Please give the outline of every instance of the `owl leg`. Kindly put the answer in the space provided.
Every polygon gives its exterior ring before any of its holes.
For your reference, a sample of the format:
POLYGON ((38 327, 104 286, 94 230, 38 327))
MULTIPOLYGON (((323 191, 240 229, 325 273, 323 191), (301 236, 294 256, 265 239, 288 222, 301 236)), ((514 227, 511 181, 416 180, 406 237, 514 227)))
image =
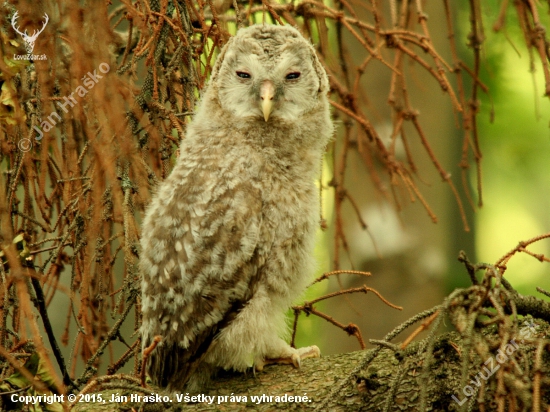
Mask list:
POLYGON ((254 366, 256 371, 262 371, 265 365, 274 364, 292 364, 296 368, 300 368, 301 364, 301 360, 309 358, 315 358, 320 357, 320 351, 318 347, 314 345, 297 349, 288 347, 288 355, 277 357, 266 357, 262 359, 256 361, 254 366))

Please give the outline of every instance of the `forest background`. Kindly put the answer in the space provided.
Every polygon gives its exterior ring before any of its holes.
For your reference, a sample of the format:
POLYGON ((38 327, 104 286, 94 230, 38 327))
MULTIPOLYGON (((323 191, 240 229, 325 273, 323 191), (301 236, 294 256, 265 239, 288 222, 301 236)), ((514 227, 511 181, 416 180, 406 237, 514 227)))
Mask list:
MULTIPOLYGON (((317 344, 325 356, 381 346, 368 340, 381 338, 402 322, 439 304, 457 288, 469 288, 476 281, 457 257, 462 249, 470 260, 496 263, 480 267, 490 279, 487 288, 499 287, 503 273, 519 294, 543 296, 535 289, 550 290, 548 271, 550 216, 550 176, 548 166, 550 139, 550 85, 548 27, 550 4, 533 0, 494 4, 473 0, 468 2, 378 1, 291 2, 249 1, 146 1, 104 3, 87 8, 76 2, 4 2, 1 15, 0 184, 0 229, 3 259, 0 296, 0 350, 3 379, 20 373, 28 379, 17 389, 37 390, 32 377, 44 372, 55 391, 80 390, 99 378, 122 373, 138 378, 143 361, 139 339, 139 276, 137 269, 141 217, 156 184, 170 172, 195 105, 220 48, 239 27, 254 23, 295 25, 312 40, 330 76, 332 109, 337 131, 322 166, 320 219, 317 281, 288 316, 296 318, 296 346, 317 344), (42 30, 35 39, 33 62, 16 57, 27 55, 29 44, 22 35, 42 30), (41 366, 28 370, 21 366, 37 353, 41 366), (404 309, 400 311, 388 307, 384 300, 404 309), (517 243, 534 238, 533 244, 517 243)), ((523 319, 498 315, 497 324, 517 330, 523 319)), ((404 341, 412 330, 405 330, 395 340, 404 341)), ((438 332, 458 326, 452 321, 438 332)), ((9 383, 4 391, 17 390, 9 383)))

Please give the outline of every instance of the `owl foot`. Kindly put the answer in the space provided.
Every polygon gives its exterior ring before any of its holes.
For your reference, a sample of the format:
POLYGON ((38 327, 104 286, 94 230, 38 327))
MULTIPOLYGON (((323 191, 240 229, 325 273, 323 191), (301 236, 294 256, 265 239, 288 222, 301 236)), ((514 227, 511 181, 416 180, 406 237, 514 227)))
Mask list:
POLYGON ((301 362, 303 359, 320 357, 320 351, 318 347, 314 345, 310 346, 296 349, 291 348, 294 352, 288 356, 284 357, 272 358, 265 358, 256 362, 254 366, 256 371, 262 371, 265 365, 274 364, 292 364, 296 368, 301 368, 301 362))

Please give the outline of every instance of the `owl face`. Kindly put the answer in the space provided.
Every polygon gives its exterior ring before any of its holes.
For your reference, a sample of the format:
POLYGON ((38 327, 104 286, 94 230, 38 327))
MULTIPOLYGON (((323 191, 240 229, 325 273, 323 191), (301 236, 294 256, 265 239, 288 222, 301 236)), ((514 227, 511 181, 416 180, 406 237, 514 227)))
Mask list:
POLYGON ((250 118, 265 122, 277 120, 295 121, 317 106, 321 89, 321 80, 318 68, 319 64, 313 48, 295 28, 284 26, 257 25, 239 31, 225 50, 217 78, 218 94, 221 107, 239 118, 250 118))

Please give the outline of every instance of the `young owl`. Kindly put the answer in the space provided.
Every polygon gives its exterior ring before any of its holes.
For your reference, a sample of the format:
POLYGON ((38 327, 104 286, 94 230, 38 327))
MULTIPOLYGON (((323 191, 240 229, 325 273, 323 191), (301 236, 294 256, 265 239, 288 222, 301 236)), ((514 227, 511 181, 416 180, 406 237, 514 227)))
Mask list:
POLYGON ((295 29, 288 26, 255 25, 239 31, 223 48, 214 66, 209 84, 189 126, 174 169, 158 189, 144 219, 141 243, 142 302, 143 320, 141 331, 144 348, 150 345, 155 335, 162 335, 162 341, 150 355, 148 372, 154 383, 173 391, 200 390, 210 372, 219 368, 241 371, 251 367, 261 370, 266 363, 290 363, 299 368, 301 359, 320 355, 317 346, 294 349, 283 339, 289 335, 285 312, 306 287, 314 267, 312 255, 319 214, 318 190, 314 184, 324 150, 333 130, 329 112, 327 75, 317 58, 313 46, 295 29))

